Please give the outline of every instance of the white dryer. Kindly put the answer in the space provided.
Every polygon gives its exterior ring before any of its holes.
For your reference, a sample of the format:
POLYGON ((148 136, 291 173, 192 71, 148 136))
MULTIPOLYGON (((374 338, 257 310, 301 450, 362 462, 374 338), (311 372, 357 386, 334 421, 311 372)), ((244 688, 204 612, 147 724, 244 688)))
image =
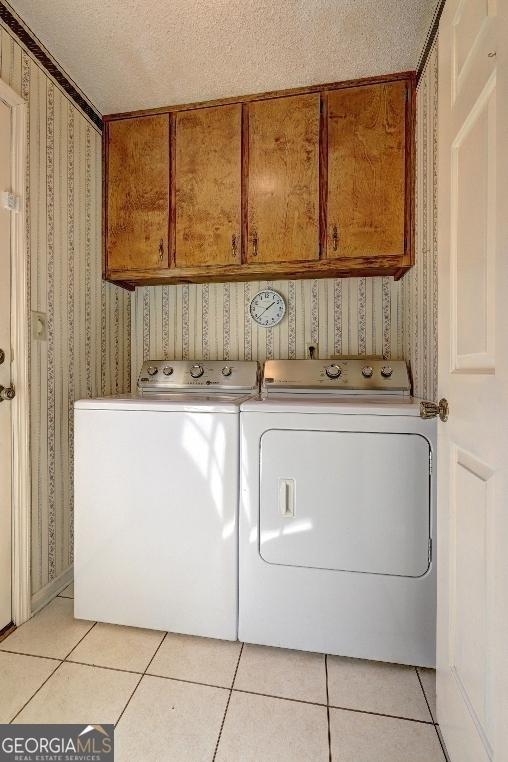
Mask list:
POLYGON ((152 361, 143 365, 138 382, 138 394, 80 401, 75 403, 75 615, 79 618, 233 640, 237 638, 238 603, 237 556, 239 465, 239 411, 241 402, 258 392, 258 367, 256 362, 218 362, 152 361))
POLYGON ((261 399, 242 403, 241 424, 241 493, 239 549, 239 638, 248 642, 423 666, 434 666, 436 613, 435 517, 435 486, 432 465, 436 439, 435 420, 422 420, 418 403, 409 396, 409 381, 405 363, 343 359, 326 364, 317 360, 268 361, 265 365, 261 399))

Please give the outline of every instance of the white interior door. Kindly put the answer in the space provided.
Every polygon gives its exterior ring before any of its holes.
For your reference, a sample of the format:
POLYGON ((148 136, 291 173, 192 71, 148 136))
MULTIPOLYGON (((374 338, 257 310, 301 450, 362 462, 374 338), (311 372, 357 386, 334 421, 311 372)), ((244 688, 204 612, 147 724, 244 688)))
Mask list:
MULTIPOLYGON (((12 614, 11 603, 12 599, 11 590, 12 581, 11 570, 12 533, 11 528, 12 513, 11 496, 12 441, 11 403, 0 399, 0 631, 11 622, 12 614)), ((10 269, 11 252, 10 241, 10 213, 0 203, 0 348, 4 354, 4 358, 0 365, 0 387, 9 387, 11 379, 11 362, 10 290, 11 286, 10 269)), ((0 99, 0 193, 11 189, 11 109, 0 99)), ((0 351, 0 362, 3 354, 0 351)))
POLYGON ((499 762, 508 760, 507 734, 508 658, 508 328, 508 255, 506 231, 508 188, 508 0, 447 0, 440 25, 439 40, 439 395, 447 398, 450 406, 449 422, 439 424, 438 461, 438 717, 452 762, 480 762, 491 759, 499 762))

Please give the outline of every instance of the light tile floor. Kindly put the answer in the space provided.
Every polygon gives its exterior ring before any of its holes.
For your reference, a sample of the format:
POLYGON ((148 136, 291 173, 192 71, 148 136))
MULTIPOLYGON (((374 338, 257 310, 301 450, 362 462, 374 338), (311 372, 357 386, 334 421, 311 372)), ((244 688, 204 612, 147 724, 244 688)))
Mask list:
POLYGON ((73 619, 72 584, 39 613, 0 643, 0 722, 28 723, 59 722, 95 724, 115 723, 116 762, 129 760, 195 762, 329 762, 445 762, 435 723, 435 676, 433 671, 346 658, 198 638, 73 619))

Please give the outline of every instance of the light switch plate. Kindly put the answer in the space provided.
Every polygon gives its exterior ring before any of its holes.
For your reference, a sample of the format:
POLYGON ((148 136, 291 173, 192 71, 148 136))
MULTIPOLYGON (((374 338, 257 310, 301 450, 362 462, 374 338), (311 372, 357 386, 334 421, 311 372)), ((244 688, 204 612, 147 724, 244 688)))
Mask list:
POLYGON ((19 201, 19 197, 15 194, 9 191, 6 191, 1 193, 1 199, 2 207, 7 210, 15 212, 19 211, 20 204, 19 201))
POLYGON ((34 340, 43 341, 47 341, 47 317, 45 313, 40 312, 32 311, 32 336, 34 340))

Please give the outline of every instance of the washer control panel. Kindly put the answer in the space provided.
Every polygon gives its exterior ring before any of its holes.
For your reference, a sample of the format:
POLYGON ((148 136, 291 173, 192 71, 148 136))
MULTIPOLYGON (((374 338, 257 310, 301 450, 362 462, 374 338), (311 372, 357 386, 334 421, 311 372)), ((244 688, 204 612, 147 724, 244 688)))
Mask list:
POLYGON ((296 394, 300 393, 353 394, 393 394, 403 396, 410 396, 410 379, 405 361, 368 358, 336 358, 329 360, 270 360, 265 363, 262 384, 263 395, 269 396, 279 393, 296 394))
POLYGON ((189 361, 149 360, 143 364, 137 382, 138 392, 143 393, 155 393, 159 394, 201 391, 210 394, 215 392, 219 393, 248 393, 257 392, 259 387, 259 367, 257 362, 245 361, 217 361, 201 360, 189 361))

